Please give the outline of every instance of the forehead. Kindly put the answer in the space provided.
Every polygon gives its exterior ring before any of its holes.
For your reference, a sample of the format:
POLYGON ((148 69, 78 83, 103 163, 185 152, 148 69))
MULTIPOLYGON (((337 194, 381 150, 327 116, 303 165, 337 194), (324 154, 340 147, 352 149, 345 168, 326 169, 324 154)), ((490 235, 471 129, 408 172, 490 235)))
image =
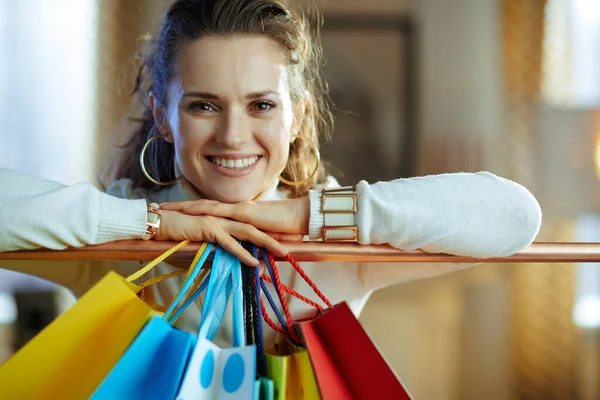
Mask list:
POLYGON ((268 90, 279 91, 287 87, 287 70, 283 61, 282 52, 276 43, 265 37, 239 36, 224 37, 208 36, 185 45, 177 58, 177 77, 180 82, 182 91, 198 90, 224 96, 232 96, 268 90))

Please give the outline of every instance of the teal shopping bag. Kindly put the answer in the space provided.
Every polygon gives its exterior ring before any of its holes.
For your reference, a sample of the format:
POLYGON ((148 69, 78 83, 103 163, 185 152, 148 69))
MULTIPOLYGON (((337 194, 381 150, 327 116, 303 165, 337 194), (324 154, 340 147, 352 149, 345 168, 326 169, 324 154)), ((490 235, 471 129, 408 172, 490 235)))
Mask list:
POLYGON ((218 400, 233 399, 252 399, 254 395, 254 389, 256 376, 256 350, 254 345, 246 345, 244 332, 243 295, 241 279, 241 264, 239 260, 218 246, 214 258, 196 344, 177 398, 181 400, 194 400, 214 399, 218 400), (222 321, 228 302, 230 294, 232 298, 233 321, 232 342, 232 348, 221 349, 212 342, 222 321))
POLYGON ((190 356, 196 342, 196 338, 194 334, 182 331, 172 326, 172 323, 199 294, 206 286, 208 282, 204 282, 188 300, 188 301, 173 314, 177 306, 186 293, 190 290, 194 281, 200 273, 201 267, 210 253, 212 245, 208 244, 204 252, 196 264, 177 297, 163 317, 155 316, 147 323, 119 361, 92 395, 91 400, 101 400, 126 399, 131 400, 172 399, 176 396, 190 356))
POLYGON ((263 377, 259 377, 255 384, 254 396, 254 400, 274 400, 274 394, 275 390, 274 385, 274 381, 270 379, 263 377))

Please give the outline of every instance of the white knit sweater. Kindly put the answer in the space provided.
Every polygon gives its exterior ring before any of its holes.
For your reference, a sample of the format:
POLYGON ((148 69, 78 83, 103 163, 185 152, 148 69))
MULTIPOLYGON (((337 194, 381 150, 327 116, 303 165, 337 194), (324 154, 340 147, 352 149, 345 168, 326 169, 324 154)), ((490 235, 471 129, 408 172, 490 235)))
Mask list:
MULTIPOLYGON (((357 222, 361 244, 388 244, 403 250, 421 250, 482 258, 510 255, 531 243, 537 235, 541 222, 541 211, 535 198, 523 186, 486 172, 437 175, 369 184, 363 181, 357 185, 358 203, 357 222)), ((185 182, 157 191, 133 189, 129 180, 116 181, 105 194, 90 184, 82 183, 69 186, 5 169, 0 169, 0 251, 41 248, 61 249, 118 240, 142 238, 145 231, 147 201, 166 202, 197 199, 197 195, 185 182)), ((374 290, 395 283, 431 276, 465 267, 465 264, 351 263, 302 263, 303 268, 333 303, 347 301, 357 316, 374 290)), ((139 268, 139 263, 80 261, 41 262, 0 260, 0 267, 29 273, 64 285, 80 296, 110 269, 125 274, 139 268)), ((313 299, 318 300, 287 263, 278 263, 282 282, 313 299)), ((319 191, 311 191, 310 237, 317 240, 323 221, 319 208, 319 191)), ((183 329, 195 331, 199 322, 201 299, 184 313, 177 325, 183 329)), ((156 286, 156 297, 166 304, 173 298, 181 283, 176 277, 156 286)), ((230 309, 215 342, 225 345, 230 341, 230 309)), ((289 304, 293 316, 300 319, 312 311, 303 303, 292 299, 289 304)), ((266 200, 284 199, 286 195, 274 185, 260 198, 266 200)), ((264 338, 267 345, 275 340, 275 332, 267 331, 264 338)), ((158 268, 157 275, 174 268, 163 263, 158 268)), ((331 177, 325 186, 336 186, 337 182, 331 177)))

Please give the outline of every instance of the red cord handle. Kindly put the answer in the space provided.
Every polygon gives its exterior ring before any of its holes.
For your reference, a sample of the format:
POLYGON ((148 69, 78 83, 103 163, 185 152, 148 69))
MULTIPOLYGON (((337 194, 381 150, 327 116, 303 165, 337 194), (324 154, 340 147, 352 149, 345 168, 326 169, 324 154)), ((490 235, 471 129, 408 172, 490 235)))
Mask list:
MULTIPOLYGON (((322 311, 323 307, 296 292, 296 291, 281 283, 276 262, 272 254, 267 252, 268 260, 272 267, 273 271, 274 282, 268 277, 264 275, 260 278, 265 281, 277 286, 279 293, 287 293, 322 311)), ((268 315, 264 302, 261 302, 261 312, 266 323, 274 330, 281 333, 287 333, 293 341, 300 342, 293 326, 293 322, 287 301, 282 295, 280 298, 288 327, 287 331, 274 323, 268 315)), ((286 258, 298 273, 328 307, 332 307, 331 303, 304 271, 289 253, 286 258)))

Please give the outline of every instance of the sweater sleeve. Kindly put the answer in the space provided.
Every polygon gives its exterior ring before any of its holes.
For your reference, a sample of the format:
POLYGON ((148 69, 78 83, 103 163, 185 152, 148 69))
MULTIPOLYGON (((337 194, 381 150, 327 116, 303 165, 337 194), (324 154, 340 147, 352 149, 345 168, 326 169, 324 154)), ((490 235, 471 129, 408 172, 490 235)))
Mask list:
MULTIPOLYGON (((487 172, 446 174, 396 180, 388 182, 380 182, 370 185, 364 180, 357 185, 358 205, 357 224, 359 231, 359 243, 364 244, 387 244, 403 250, 421 249, 433 253, 444 253, 481 258, 511 255, 530 244, 537 235, 541 224, 541 211, 538 203, 529 191, 519 184, 487 172)), ((324 222, 318 204, 319 192, 310 191, 311 205, 310 230, 315 236, 324 222)))
POLYGON ((142 238, 144 234, 147 216, 146 201, 142 199, 132 200, 118 198, 102 192, 89 183, 66 185, 6 169, 0 169, 0 251, 8 251, 39 248, 62 249, 70 246, 77 247, 89 244, 98 244, 117 240, 142 238))

